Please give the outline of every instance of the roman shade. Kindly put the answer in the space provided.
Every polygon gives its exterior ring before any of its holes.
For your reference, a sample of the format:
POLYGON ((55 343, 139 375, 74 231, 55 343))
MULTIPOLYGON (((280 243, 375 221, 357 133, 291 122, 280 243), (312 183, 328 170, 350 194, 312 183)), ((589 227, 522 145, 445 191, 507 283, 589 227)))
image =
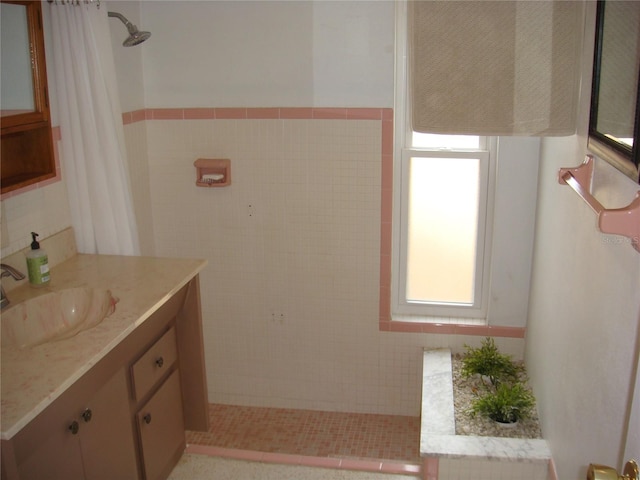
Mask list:
POLYGON ((413 130, 426 133, 487 135, 570 135, 575 133, 584 19, 582 1, 496 1, 484 0, 462 1, 426 1, 408 2, 410 104, 413 130))

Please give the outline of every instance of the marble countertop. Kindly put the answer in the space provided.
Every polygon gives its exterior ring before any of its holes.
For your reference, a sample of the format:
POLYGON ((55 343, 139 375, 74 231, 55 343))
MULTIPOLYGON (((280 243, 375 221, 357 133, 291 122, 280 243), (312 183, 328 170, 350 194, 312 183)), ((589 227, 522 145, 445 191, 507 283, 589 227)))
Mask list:
POLYGON ((113 313, 98 325, 71 338, 21 350, 14 347, 3 347, 1 354, 1 439, 10 439, 141 324, 202 270, 206 264, 204 260, 78 254, 51 269, 51 283, 47 288, 37 289, 25 285, 13 290, 8 294, 11 304, 8 308, 32 297, 62 289, 83 286, 109 288, 119 300, 113 313))

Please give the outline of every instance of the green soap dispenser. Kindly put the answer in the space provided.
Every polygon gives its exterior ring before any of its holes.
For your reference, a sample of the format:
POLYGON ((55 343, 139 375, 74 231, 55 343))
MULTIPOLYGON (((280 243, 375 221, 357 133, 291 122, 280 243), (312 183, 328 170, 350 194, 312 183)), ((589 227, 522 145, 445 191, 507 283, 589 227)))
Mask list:
POLYGON ((31 249, 27 255, 27 264, 28 276, 30 284, 35 287, 42 287, 48 285, 50 280, 50 277, 47 253, 40 246, 37 240, 38 234, 34 232, 31 232, 32 238, 31 249))

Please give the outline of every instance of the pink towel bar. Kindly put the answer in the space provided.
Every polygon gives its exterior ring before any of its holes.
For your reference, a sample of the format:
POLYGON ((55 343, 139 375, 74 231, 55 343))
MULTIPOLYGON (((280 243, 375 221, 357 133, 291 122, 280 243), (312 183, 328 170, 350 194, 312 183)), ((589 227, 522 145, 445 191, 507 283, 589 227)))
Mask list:
POLYGON ((622 235, 630 238, 633 247, 640 253, 640 191, 637 192, 636 196, 627 207, 612 209, 607 209, 589 192, 593 173, 594 163, 593 156, 587 155, 584 161, 580 166, 573 168, 560 168, 558 175, 559 184, 567 184, 583 199, 596 214, 598 218, 598 227, 601 232, 608 234, 622 235))

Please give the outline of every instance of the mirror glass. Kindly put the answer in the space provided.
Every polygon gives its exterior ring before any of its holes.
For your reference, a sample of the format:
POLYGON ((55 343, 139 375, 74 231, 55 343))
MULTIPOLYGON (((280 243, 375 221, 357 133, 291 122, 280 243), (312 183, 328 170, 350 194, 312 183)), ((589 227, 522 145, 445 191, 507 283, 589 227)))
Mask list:
POLYGON ((2 117, 35 111, 32 64, 27 13, 27 6, 16 4, 0 3, 0 59, 1 63, 0 74, 0 97, 1 101, 0 108, 0 113, 2 117))
POLYGON ((637 128, 638 84, 640 69, 640 1, 599 1, 598 5, 590 127, 590 148, 594 139, 612 150, 612 155, 619 157, 613 160, 595 147, 596 152, 638 181, 638 161, 637 128))

